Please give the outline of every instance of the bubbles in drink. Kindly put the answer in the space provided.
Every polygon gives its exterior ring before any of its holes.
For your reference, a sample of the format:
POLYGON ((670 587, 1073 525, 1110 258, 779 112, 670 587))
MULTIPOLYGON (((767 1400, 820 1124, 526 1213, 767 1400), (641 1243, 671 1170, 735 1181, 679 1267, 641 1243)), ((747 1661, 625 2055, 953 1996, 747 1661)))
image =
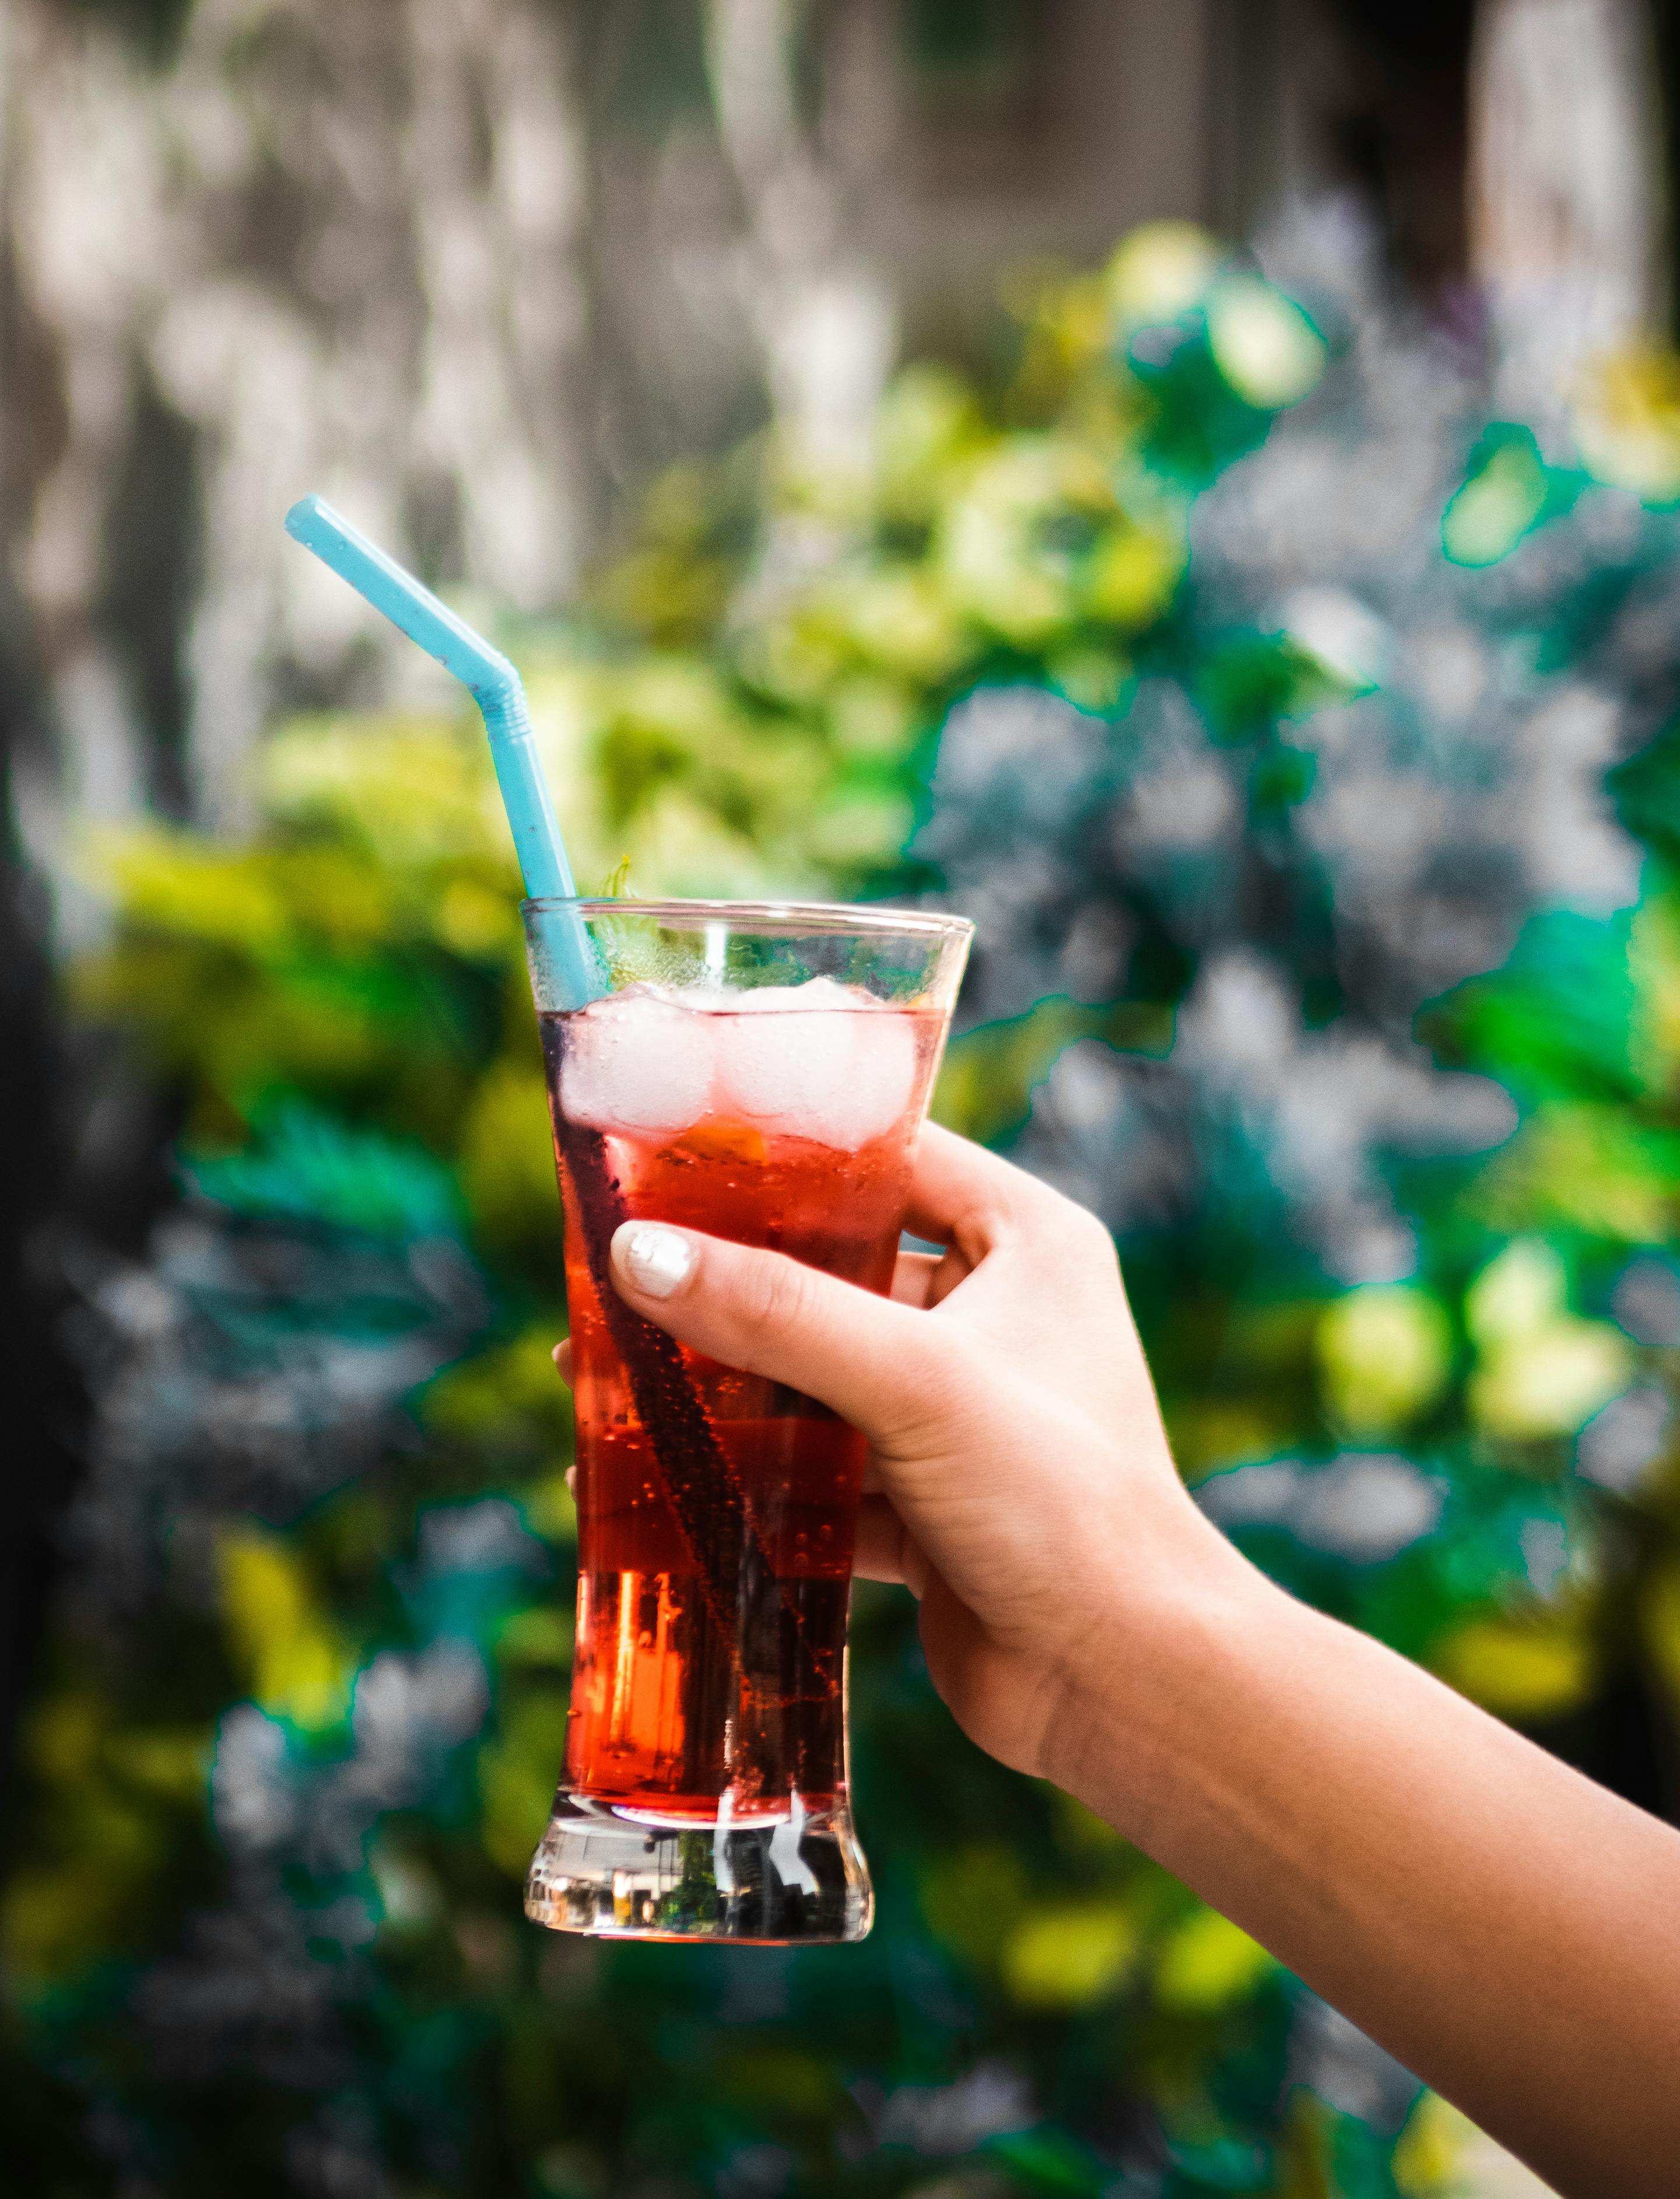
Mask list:
POLYGON ((919 1065, 917 1018, 827 977, 796 987, 771 986, 728 993, 631 988, 572 1015, 562 1077, 561 1102, 567 1118, 606 1130, 674 1134, 710 1117, 852 1152, 889 1131, 913 1104, 919 1065))

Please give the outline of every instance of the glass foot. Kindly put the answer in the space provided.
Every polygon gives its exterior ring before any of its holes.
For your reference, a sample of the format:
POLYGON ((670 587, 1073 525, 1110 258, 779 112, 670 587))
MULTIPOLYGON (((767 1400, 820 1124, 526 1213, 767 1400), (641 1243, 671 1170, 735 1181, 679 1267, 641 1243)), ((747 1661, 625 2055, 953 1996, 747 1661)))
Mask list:
POLYGON ((561 1791, 530 1868, 525 1893, 526 1915, 548 1928, 617 1938, 793 1944, 848 1942, 863 1939, 872 1921, 874 1896, 846 1802, 808 1808, 796 1794, 783 1816, 757 1823, 732 1820, 726 1805, 715 1823, 664 1818, 561 1791))

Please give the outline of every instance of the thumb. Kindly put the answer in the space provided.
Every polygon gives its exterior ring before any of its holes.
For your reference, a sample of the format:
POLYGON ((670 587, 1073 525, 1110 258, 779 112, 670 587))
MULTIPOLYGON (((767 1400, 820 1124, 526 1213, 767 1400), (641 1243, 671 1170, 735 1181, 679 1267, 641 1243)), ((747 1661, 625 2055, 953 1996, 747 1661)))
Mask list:
POLYGON ((935 1357, 928 1315, 816 1270, 778 1252, 751 1248, 663 1223, 629 1221, 617 1228, 610 1245, 613 1283, 627 1304, 681 1342, 732 1367, 788 1385, 829 1405, 872 1441, 879 1442, 902 1425, 907 1401, 925 1407, 935 1357))

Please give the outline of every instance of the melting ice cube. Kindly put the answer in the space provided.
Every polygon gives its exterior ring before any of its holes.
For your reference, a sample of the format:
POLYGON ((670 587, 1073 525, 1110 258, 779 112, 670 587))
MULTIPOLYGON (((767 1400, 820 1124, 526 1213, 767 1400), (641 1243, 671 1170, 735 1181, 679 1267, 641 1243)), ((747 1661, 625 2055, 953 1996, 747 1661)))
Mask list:
POLYGON ((647 991, 633 989, 594 1002, 569 1019, 560 1082, 561 1109, 568 1120, 602 1129, 674 1133, 695 1124, 707 1111, 712 1092, 715 1054, 712 1019, 647 991))
POLYGON ((822 977, 796 988, 766 987, 729 996, 729 1014, 720 1024, 716 1066, 718 1107, 764 1127, 852 1152, 892 1127, 910 1102, 917 1066, 916 1032, 908 1019, 852 989, 822 977))

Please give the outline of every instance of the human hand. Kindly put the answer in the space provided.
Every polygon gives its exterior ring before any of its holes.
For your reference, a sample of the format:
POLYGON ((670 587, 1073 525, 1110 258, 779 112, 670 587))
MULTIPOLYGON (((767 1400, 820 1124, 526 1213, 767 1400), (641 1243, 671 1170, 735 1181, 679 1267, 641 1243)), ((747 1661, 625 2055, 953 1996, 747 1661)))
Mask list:
POLYGON ((914 1588, 930 1676, 970 1737, 1006 1763, 1067 1788, 1256 1939, 1360 2027, 1569 2193, 1666 2194, 1680 2143, 1680 2097, 1672 2081, 1680 1992, 1680 1835, 1560 1764, 1391 1652, 1275 1589, 1200 1515, 1175 1475, 1109 1238, 1090 1215, 991 1154, 932 1127, 921 1136, 907 1225, 948 1251, 901 1257, 890 1300, 773 1254, 648 1220, 624 1223, 612 1241, 615 1285, 634 1309, 700 1352, 820 1398, 868 1438, 873 1461, 860 1518, 857 1572, 914 1588))
POLYGON ((947 1251, 901 1254, 890 1301, 772 1253, 647 1220, 624 1223, 612 1243, 613 1280, 627 1304, 691 1347, 726 1363, 792 1385, 830 1405, 867 1438, 872 1451, 860 1517, 855 1570, 861 1577, 907 1583, 920 1599, 923 1646, 934 1683, 971 1739, 1018 1769, 1056 1776, 1058 1728, 1105 1648, 1118 1652, 1123 1624, 1167 1603, 1197 1570, 1231 1560, 1228 1548, 1191 1504, 1175 1472, 1109 1234, 1092 1216, 1020 1170, 953 1134, 930 1125, 920 1137, 907 1227, 947 1251))

